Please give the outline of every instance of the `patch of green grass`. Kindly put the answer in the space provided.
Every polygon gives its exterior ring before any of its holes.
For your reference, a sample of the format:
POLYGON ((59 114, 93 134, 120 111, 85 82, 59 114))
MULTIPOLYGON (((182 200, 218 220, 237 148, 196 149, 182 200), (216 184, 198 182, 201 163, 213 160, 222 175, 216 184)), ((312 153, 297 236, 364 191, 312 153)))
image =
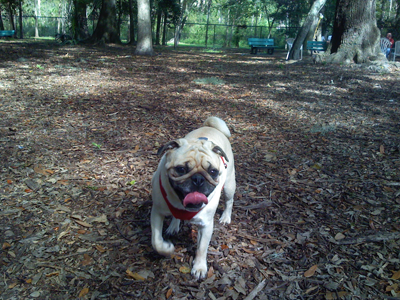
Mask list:
POLYGON ((197 84, 206 84, 221 85, 225 84, 225 81, 216 77, 207 77, 205 78, 199 78, 192 80, 197 84))

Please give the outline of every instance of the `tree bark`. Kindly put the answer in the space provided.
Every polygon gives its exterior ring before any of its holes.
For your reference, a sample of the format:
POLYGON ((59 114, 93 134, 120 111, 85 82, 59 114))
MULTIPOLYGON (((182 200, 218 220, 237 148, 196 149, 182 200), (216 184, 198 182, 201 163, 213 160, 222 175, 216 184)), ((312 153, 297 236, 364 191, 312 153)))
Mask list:
MULTIPOLYGON (((9 21, 11 25, 12 30, 13 30, 17 29, 15 27, 14 16, 14 12, 11 1, 8 6, 9 14, 9 21)), ((16 32, 15 30, 15 35, 14 35, 16 38, 16 32)))
POLYGON ((4 24, 2 16, 2 11, 0 6, 0 30, 4 30, 4 24))
POLYGON ((138 39, 137 46, 135 52, 136 55, 155 55, 152 45, 152 32, 151 28, 150 7, 150 0, 137 0, 138 10, 138 39))
POLYGON ((117 27, 116 10, 116 0, 102 0, 102 7, 100 11, 99 19, 95 30, 91 38, 87 41, 92 43, 96 43, 100 42, 105 43, 120 43, 119 35, 117 31, 118 25, 117 27))
POLYGON ((88 39, 89 35, 86 16, 87 6, 85 2, 80 0, 74 0, 74 18, 73 22, 74 26, 73 27, 73 38, 76 40, 83 40, 88 39))
POLYGON ((376 0, 338 0, 337 2, 335 19, 331 43, 332 45, 331 54, 327 59, 328 62, 337 63, 349 63, 353 61, 356 63, 363 63, 372 60, 386 60, 385 56, 381 51, 379 46, 380 36, 380 32, 377 26, 376 17, 376 0))
POLYGON ((303 25, 300 31, 297 35, 292 47, 290 51, 288 59, 300 59, 300 49, 304 42, 310 30, 314 31, 318 23, 319 18, 319 14, 321 10, 324 6, 327 0, 316 0, 313 4, 303 25))
POLYGON ((131 0, 129 0, 129 36, 129 44, 134 44, 135 42, 135 29, 134 20, 133 5, 133 1, 131 0))
POLYGON ((19 12, 19 25, 20 35, 20 39, 23 39, 23 21, 22 17, 23 13, 22 6, 22 0, 21 0, 18 2, 19 12))

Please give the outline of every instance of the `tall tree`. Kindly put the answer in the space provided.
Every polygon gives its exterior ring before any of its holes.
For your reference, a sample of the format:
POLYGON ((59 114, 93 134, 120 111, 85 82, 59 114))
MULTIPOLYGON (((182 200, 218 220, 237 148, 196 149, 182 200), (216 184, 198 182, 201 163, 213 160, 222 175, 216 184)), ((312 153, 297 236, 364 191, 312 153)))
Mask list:
POLYGON ((4 24, 2 16, 2 9, 0 4, 0 30, 4 30, 4 24))
POLYGON ((377 26, 376 15, 376 0, 337 0, 336 12, 332 38, 332 43, 331 54, 327 59, 328 62, 340 63, 353 61, 357 63, 367 62, 370 58, 386 60, 379 47, 380 32, 377 26))
POLYGON ((34 8, 35 20, 35 38, 37 38, 39 37, 38 22, 38 17, 39 19, 41 12, 40 14, 41 6, 41 0, 34 0, 35 10, 34 8))
POLYGON ((109 43, 120 43, 120 40, 117 28, 118 28, 117 24, 116 13, 116 0, 102 0, 102 5, 97 25, 95 30, 91 38, 86 41, 94 43, 100 42, 109 43))
POLYGON ((133 1, 131 0, 128 1, 129 9, 129 36, 128 41, 129 39, 129 44, 134 44, 135 42, 135 31, 134 18, 133 1))
POLYGON ((310 31, 314 31, 318 23, 321 9, 322 9, 326 2, 326 0, 316 0, 313 4, 307 17, 305 20, 303 25, 294 42, 289 55, 289 59, 300 59, 300 49, 304 42, 307 36, 310 31))
POLYGON ((22 0, 20 0, 18 1, 19 17, 19 27, 20 35, 20 39, 23 39, 23 19, 22 17, 23 13, 22 4, 22 0))
POLYGON ((88 38, 89 36, 87 21, 87 5, 86 0, 75 0, 73 1, 74 7, 74 12, 72 21, 72 25, 74 38, 76 40, 84 40, 88 38))
POLYGON ((152 32, 151 28, 150 7, 150 0, 137 0, 138 10, 138 27, 137 46, 134 54, 141 55, 154 55, 154 51, 152 45, 152 32))

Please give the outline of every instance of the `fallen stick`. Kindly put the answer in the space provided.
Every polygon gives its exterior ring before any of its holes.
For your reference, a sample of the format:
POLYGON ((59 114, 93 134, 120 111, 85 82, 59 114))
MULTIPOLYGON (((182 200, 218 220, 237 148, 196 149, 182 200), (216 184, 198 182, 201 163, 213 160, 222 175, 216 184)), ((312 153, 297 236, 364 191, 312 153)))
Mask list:
POLYGON ((250 294, 243 300, 250 300, 254 299, 261 290, 265 287, 266 283, 266 279, 265 279, 259 283, 256 287, 256 288, 251 291, 250 294))
POLYGON ((337 244, 342 245, 358 244, 372 242, 379 242, 400 239, 400 232, 392 232, 390 233, 382 233, 368 236, 351 238, 341 240, 337 241, 337 244))

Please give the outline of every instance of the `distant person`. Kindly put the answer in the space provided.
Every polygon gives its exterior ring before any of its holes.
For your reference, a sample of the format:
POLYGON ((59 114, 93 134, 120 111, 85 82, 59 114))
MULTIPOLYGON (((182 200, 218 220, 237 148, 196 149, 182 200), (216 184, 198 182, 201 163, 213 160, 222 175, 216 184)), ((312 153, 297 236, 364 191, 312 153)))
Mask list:
POLYGON ((387 48, 386 57, 388 58, 391 52, 394 47, 395 42, 393 38, 392 39, 392 35, 391 33, 387 33, 386 39, 387 38, 389 40, 390 44, 390 48, 387 48))

